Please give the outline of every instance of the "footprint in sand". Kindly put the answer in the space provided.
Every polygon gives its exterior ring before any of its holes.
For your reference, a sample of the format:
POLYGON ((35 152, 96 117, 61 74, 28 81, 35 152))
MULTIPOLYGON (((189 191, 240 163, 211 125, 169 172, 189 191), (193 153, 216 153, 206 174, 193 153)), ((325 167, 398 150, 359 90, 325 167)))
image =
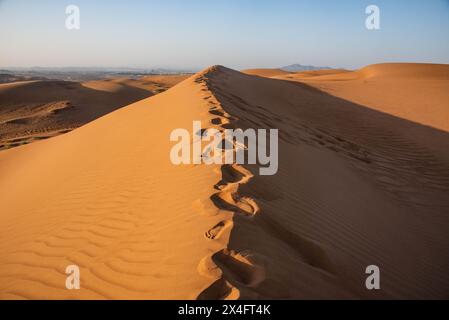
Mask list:
POLYGON ((266 277, 265 268, 265 259, 261 256, 248 251, 237 253, 231 250, 224 249, 210 256, 205 258, 200 265, 200 271, 203 275, 211 277, 220 277, 213 283, 200 293, 197 299, 231 299, 240 297, 240 292, 237 287, 253 288, 257 286, 264 281, 266 277))
POLYGON ((225 233, 229 230, 232 229, 233 223, 232 221, 221 221, 216 225, 205 233, 206 238, 211 239, 211 240, 218 239, 225 233))
MULTIPOLYGON (((238 288, 249 288, 257 286, 265 280, 265 266, 264 259, 259 255, 248 251, 237 253, 226 248, 210 256, 203 258, 198 266, 199 273, 205 276, 216 280, 199 294, 197 300, 209 299, 238 299, 241 294, 238 288)), ((221 190, 210 197, 211 203, 219 210, 225 210, 235 214, 239 213, 251 217, 259 212, 259 208, 254 199, 247 197, 243 197, 238 194, 238 189, 241 184, 246 184, 253 176, 250 171, 239 165, 226 165, 221 166, 222 179, 215 186, 216 190, 221 190)), ((225 234, 229 234, 233 226, 232 220, 225 220, 218 223, 205 233, 205 237, 211 240, 217 240, 225 234)), ((209 110, 210 114, 217 116, 211 120, 211 124, 221 126, 229 125, 231 121, 235 119, 224 111, 220 106, 214 103, 209 110)), ((213 96, 206 96, 204 100, 210 100, 213 96)), ((195 203, 198 205, 203 203, 195 203)))
POLYGON ((246 197, 241 197, 235 192, 225 191, 212 195, 210 199, 218 208, 224 210, 245 215, 245 216, 252 217, 256 215, 260 210, 257 204, 253 199, 246 197))

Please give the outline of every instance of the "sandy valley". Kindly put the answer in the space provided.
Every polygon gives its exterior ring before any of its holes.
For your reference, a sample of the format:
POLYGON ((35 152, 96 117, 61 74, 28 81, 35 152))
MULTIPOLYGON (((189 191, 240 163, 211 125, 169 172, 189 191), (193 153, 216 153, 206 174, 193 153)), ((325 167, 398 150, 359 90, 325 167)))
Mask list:
POLYGON ((159 93, 164 91, 188 77, 187 75, 155 75, 142 77, 138 79, 122 78, 107 79, 79 82, 72 81, 50 80, 22 81, 0 84, 0 150, 18 146, 65 133, 119 108, 159 93))

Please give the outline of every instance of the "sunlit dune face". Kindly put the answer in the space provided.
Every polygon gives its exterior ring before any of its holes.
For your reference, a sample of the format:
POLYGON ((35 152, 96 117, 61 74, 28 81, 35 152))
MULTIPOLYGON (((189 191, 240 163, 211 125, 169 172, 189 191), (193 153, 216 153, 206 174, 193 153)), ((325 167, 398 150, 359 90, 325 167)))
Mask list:
MULTIPOLYGON (((449 258, 448 220, 443 211, 449 205, 447 195, 449 176, 448 132, 434 128, 444 127, 447 108, 445 66, 428 68, 421 65, 368 66, 360 71, 320 71, 272 78, 245 74, 220 66, 211 67, 186 79, 164 92, 121 108, 66 134, 0 152, 0 192, 2 204, 0 215, 0 299, 311 299, 441 298, 447 294, 449 258), (201 124, 200 133, 213 129, 278 129, 279 169, 272 175, 259 175, 260 163, 186 163, 175 166, 170 160, 170 135, 176 128, 190 128, 195 121, 201 124), (366 270, 378 270, 381 275, 381 289, 368 290, 366 270), (72 285, 66 270, 79 272, 80 283, 72 285)), ((155 79, 144 78, 145 83, 120 79, 74 86, 74 91, 105 95, 155 83, 155 79)), ((36 114, 59 113, 80 106, 60 103, 31 108, 36 114)))

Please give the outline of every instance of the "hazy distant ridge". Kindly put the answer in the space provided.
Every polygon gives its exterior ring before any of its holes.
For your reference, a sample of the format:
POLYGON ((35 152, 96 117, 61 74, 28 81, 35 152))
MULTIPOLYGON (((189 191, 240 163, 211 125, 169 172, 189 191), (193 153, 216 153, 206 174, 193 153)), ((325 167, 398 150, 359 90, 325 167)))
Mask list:
POLYGON ((334 68, 328 67, 314 66, 308 65, 294 64, 283 67, 280 68, 280 69, 285 71, 292 72, 307 71, 316 70, 333 69, 334 68))

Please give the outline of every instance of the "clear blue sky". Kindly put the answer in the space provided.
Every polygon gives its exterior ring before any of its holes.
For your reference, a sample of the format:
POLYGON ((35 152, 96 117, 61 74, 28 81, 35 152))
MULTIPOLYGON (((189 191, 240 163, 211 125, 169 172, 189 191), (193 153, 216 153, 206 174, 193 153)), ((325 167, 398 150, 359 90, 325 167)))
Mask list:
POLYGON ((337 67, 355 68, 372 63, 391 61, 449 63, 449 0, 316 0, 312 1, 290 0, 149 0, 145 1, 83 0, 0 0, 0 67, 23 66, 83 66, 200 68, 215 64, 221 64, 238 69, 254 67, 277 67, 295 63, 337 67), (365 28, 365 7, 371 4, 379 5, 381 16, 381 30, 371 32, 365 28), (81 30, 71 32, 65 28, 65 7, 70 4, 78 5, 81 13, 81 30))

